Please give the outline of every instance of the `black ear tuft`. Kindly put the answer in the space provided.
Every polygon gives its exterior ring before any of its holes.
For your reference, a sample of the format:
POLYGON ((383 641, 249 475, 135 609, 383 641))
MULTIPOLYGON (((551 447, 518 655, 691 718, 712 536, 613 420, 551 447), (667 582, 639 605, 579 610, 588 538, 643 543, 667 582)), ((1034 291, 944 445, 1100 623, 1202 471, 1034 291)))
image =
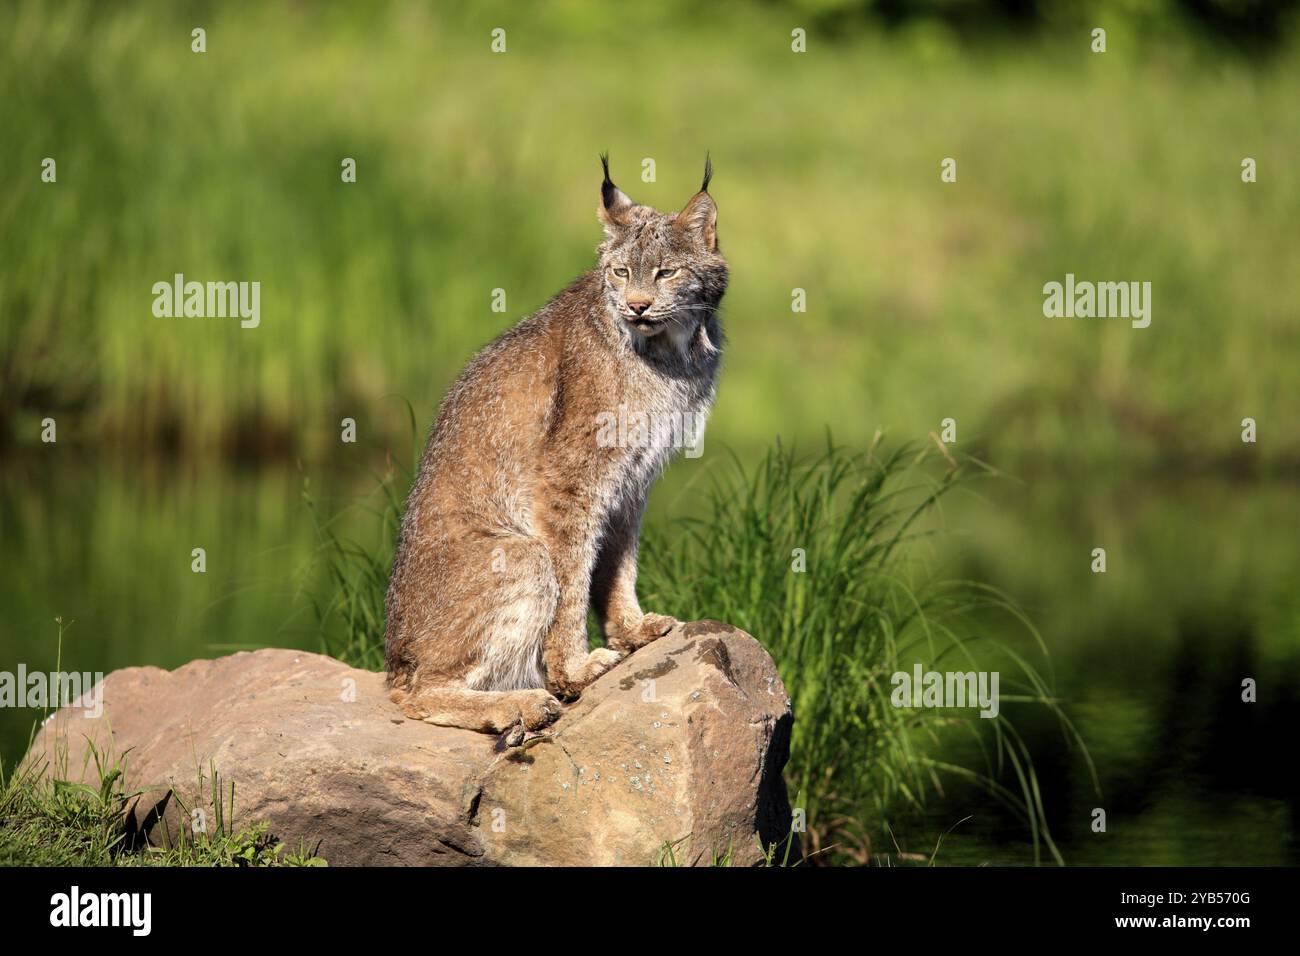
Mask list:
POLYGON ((710 183, 713 175, 713 169, 711 161, 711 155, 706 151, 706 161, 704 175, 700 192, 707 192, 710 183))
POLYGON ((602 152, 600 156, 604 176, 601 188, 602 201, 605 208, 612 210, 617 205, 618 190, 610 177, 608 152, 602 152))
POLYGON ((596 213, 610 235, 612 229, 624 227, 630 222, 631 211, 636 207, 636 203, 616 186, 610 178, 608 152, 600 154, 604 175, 601 187, 601 201, 596 213))

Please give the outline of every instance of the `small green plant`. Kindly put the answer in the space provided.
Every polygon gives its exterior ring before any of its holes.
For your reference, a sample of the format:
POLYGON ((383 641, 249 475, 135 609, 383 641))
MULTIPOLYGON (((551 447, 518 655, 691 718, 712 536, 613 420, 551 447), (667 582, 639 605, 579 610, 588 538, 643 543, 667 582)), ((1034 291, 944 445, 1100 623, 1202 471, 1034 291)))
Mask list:
MULTIPOLYGON (((760 840, 757 844, 761 855, 761 866, 772 867, 799 866, 802 861, 792 857, 794 841, 786 839, 778 843, 774 842, 764 846, 760 840)), ((674 868, 685 865, 685 861, 679 857, 680 850, 688 841, 687 836, 676 840, 667 840, 660 846, 655 863, 658 867, 674 868)), ((728 868, 735 865, 734 845, 729 843, 724 853, 715 850, 708 855, 708 866, 728 868)))
POLYGON ((199 772, 198 793, 208 788, 210 796, 209 807, 190 806, 178 793, 171 794, 183 816, 191 821, 191 826, 172 831, 165 816, 160 821, 165 833, 164 848, 147 847, 146 852, 164 855, 169 865, 263 867, 283 865, 292 866, 323 866, 326 862, 300 842, 298 849, 286 854, 284 845, 269 833, 269 825, 263 820, 238 829, 234 825, 236 784, 230 780, 228 791, 223 787, 222 779, 214 764, 210 764, 207 777, 199 772), (201 829, 192 824, 197 818, 205 821, 201 829), (211 827, 207 826, 207 813, 210 808, 212 814, 211 827))
MULTIPOLYGON (((230 787, 230 804, 226 805, 216 770, 211 773, 215 827, 208 833, 181 832, 169 835, 164 846, 152 846, 133 825, 137 803, 145 791, 125 791, 127 756, 112 761, 91 743, 87 750, 96 767, 97 786, 67 780, 66 749, 57 750, 52 762, 26 764, 8 775, 0 765, 0 866, 325 866, 325 861, 303 845, 289 852, 269 832, 265 822, 237 829, 232 825, 234 786, 230 787)), ((174 799, 185 814, 191 812, 179 798, 174 799)), ((159 804, 160 808, 176 795, 170 794, 159 804)), ((158 824, 167 829, 166 818, 161 817, 158 824)))
MULTIPOLYGON (((688 862, 678 857, 679 852, 688 841, 689 837, 684 837, 677 840, 666 840, 660 848, 656 862, 657 867, 676 868, 684 865, 688 862)), ((734 848, 730 843, 724 852, 714 851, 708 855, 708 866, 727 868, 733 866, 734 856, 734 848)))

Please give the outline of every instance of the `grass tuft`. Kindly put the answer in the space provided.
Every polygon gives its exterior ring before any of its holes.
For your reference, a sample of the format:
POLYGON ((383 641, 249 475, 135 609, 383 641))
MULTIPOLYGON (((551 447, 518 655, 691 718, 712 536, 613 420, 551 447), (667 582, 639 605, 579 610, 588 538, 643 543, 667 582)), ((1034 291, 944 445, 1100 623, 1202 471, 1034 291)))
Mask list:
POLYGON ((1036 860, 1063 862, 1050 834, 1028 749, 1004 714, 981 721, 968 710, 896 708, 891 702, 891 676, 921 662, 926 670, 1000 671, 1003 701, 1042 705, 1058 715, 1067 740, 1087 752, 1058 706, 1046 680, 1017 647, 1024 642, 972 633, 975 612, 1003 611, 1011 627, 1047 657, 1042 637, 1006 595, 977 581, 935 579, 925 562, 925 540, 943 532, 938 506, 954 489, 992 471, 973 459, 959 461, 929 445, 882 451, 880 437, 859 455, 833 445, 807 459, 778 444, 752 469, 735 459, 711 474, 704 515, 646 529, 639 586, 643 604, 686 618, 716 617, 754 634, 772 655, 793 702, 795 722, 787 779, 793 791, 806 794, 807 847, 817 861, 869 862, 875 833, 883 832, 893 814, 927 809, 947 776, 973 784, 1015 813, 1027 828, 1036 860), (978 766, 959 765, 942 759, 954 734, 970 735, 986 755, 978 766))
MULTIPOLYGON (((323 866, 325 861, 303 845, 290 851, 268 832, 268 823, 258 822, 237 829, 233 823, 235 784, 229 787, 229 804, 215 768, 210 775, 213 804, 203 812, 214 824, 203 833, 184 828, 170 835, 166 846, 153 846, 128 822, 135 817, 127 814, 146 791, 126 791, 124 784, 127 774, 126 754, 116 760, 91 745, 88 758, 95 762, 97 786, 68 780, 65 749, 56 754, 52 763, 27 763, 7 775, 0 765, 0 866, 228 866, 232 867, 323 866)), ((179 807, 190 820, 194 813, 176 798, 179 807)))

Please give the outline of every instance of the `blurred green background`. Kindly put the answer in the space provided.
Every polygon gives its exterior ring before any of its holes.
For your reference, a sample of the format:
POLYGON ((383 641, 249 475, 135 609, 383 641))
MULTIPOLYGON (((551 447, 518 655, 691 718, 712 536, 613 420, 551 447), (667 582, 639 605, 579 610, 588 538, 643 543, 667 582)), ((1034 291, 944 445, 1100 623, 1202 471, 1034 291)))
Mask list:
MULTIPOLYGON (((956 419, 959 450, 991 462, 1008 476, 948 505, 950 535, 932 546, 935 567, 998 584, 1024 604, 1052 647, 1057 687, 1093 751, 1114 823, 1104 838, 1086 828, 1097 799, 1052 727, 1030 728, 1054 830, 1069 862, 1295 863, 1298 798, 1276 769, 1297 715, 1300 639, 1298 363, 1297 21, 1294 3, 1143 2, 875 3, 808 0, 788 3, 154 4, 9 3, 0 8, 0 170, 0 608, 0 669, 53 666, 56 614, 76 621, 65 638, 64 664, 83 669, 176 664, 235 647, 318 643, 300 597, 313 586, 314 525, 299 499, 305 479, 328 509, 361 500, 390 460, 411 461, 410 401, 422 435, 445 388, 477 347, 543 303, 592 262, 600 150, 611 151, 616 182, 641 203, 676 209, 697 186, 705 149, 714 157, 721 243, 731 264, 725 373, 701 460, 677 462, 652 500, 650 522, 692 510, 691 484, 728 448, 750 461, 773 441, 867 443, 879 428, 912 440, 956 419), (1070 272, 1082 279, 1151 281, 1152 326, 1137 331, 1122 319, 1044 319, 1042 286, 1070 272), (193 280, 261 281, 261 327, 242 331, 234 319, 155 319, 151 286, 180 271, 193 280), (1242 675, 1262 682, 1257 710, 1236 703, 1242 675), (1089 574, 1089 552, 1108 548, 1109 574, 1089 574), (190 548, 207 549, 208 573, 190 574, 190 548), (339 443, 342 417, 358 421, 359 443, 339 443), (40 421, 57 419, 58 444, 40 444, 40 421), (1240 442, 1245 416, 1259 421, 1258 444, 1240 442), (942 158, 958 160, 957 183, 939 181, 942 158), (1092 28, 1107 29, 1107 53, 1090 52, 1092 28), (58 183, 39 181, 44 157, 57 160, 58 183), (342 158, 356 158, 357 183, 340 182, 342 158), (1256 159, 1259 182, 1241 182, 1242 158, 1256 159), (191 53, 192 28, 206 29, 207 53, 191 53), (807 53, 791 52, 792 29, 807 30, 807 53), (807 312, 791 312, 792 289, 806 289, 807 312), (655 159, 657 182, 640 181, 643 159, 655 159), (506 53, 489 48, 495 27, 506 29, 506 53), (507 312, 490 309, 496 288, 506 290, 507 312)), ((951 862, 1024 862, 1003 820, 954 793, 936 818, 894 838, 920 852, 969 811, 977 814, 944 841, 951 862)), ((24 746, 33 712, 0 711, 0 756, 11 762, 24 746)))

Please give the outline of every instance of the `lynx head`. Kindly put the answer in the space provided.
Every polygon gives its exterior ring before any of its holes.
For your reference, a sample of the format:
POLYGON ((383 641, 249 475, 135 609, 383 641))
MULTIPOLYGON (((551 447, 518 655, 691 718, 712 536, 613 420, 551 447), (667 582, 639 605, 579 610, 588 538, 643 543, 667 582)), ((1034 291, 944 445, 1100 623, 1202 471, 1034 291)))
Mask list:
POLYGON ((666 331, 689 332, 714 313, 727 286, 728 269, 716 243, 717 207, 707 190, 712 176, 711 160, 707 159, 702 187, 678 213, 665 213, 637 204, 611 182, 607 155, 601 155, 604 172, 598 215, 604 226, 607 239, 597 248, 609 314, 642 336, 651 337, 666 331))

